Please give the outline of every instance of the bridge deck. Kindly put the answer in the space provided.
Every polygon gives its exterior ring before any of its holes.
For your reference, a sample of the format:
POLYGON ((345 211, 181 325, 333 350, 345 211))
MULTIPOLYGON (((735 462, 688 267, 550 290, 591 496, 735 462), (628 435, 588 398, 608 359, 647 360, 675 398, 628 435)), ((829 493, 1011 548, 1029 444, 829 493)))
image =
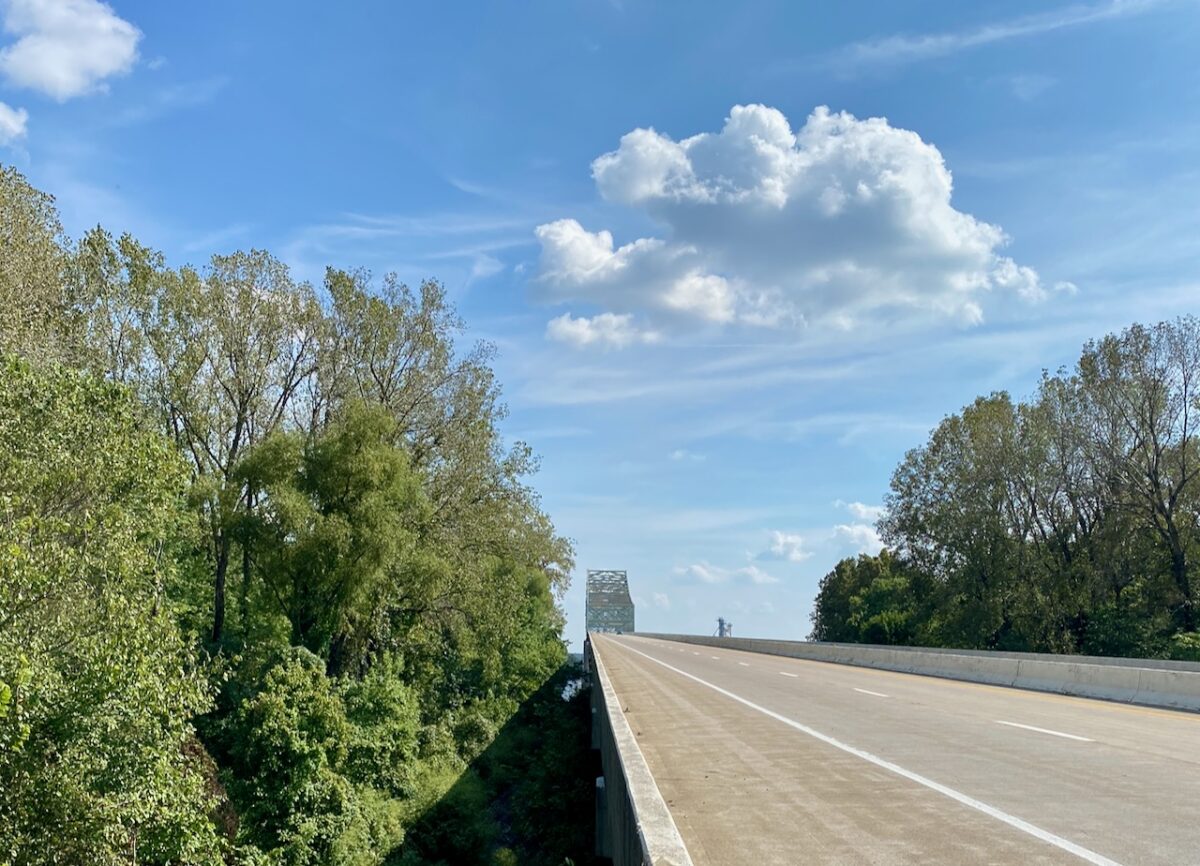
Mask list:
POLYGON ((657 783, 696 864, 947 863, 1020 863, 1175 864, 1200 862, 1200 715, 626 636, 594 636, 594 642, 657 783))

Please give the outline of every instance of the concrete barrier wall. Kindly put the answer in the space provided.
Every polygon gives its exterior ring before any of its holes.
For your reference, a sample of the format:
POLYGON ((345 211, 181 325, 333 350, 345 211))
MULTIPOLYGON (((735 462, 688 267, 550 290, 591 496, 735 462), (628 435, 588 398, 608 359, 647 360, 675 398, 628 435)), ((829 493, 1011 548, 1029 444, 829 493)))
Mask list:
POLYGON ((600 750, 603 778, 597 780, 597 854, 611 858, 614 866, 692 866, 692 862, 671 815, 650 772, 606 672, 601 654, 595 653, 590 637, 585 646, 585 664, 592 677, 592 745, 600 750))
POLYGON ((1079 656, 956 650, 849 644, 639 633, 641 636, 790 657, 875 668, 1072 695, 1200 712, 1200 663, 1079 656))

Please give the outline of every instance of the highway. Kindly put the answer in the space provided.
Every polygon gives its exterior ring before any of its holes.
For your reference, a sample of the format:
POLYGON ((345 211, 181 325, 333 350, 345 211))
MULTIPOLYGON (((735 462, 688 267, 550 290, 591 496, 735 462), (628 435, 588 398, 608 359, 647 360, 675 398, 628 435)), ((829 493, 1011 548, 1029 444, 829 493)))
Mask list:
POLYGON ((1200 715, 863 668, 750 653, 631 636, 595 635, 592 639, 660 791, 696 866, 723 864, 1012 864, 1017 863, 1200 864, 1200 715))

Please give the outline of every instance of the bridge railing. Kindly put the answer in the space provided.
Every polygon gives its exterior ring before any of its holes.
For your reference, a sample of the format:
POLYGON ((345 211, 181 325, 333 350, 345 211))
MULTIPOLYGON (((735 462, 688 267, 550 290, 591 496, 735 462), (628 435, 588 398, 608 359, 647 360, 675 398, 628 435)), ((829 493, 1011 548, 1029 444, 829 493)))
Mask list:
POLYGON ((746 651, 904 672, 1176 709, 1200 711, 1200 663, 1177 661, 889 646, 644 633, 639 636, 746 651))
POLYGON ((692 862, 671 815, 659 791, 607 674, 601 654, 596 654, 590 634, 585 647, 585 661, 592 678, 592 708, 593 746, 600 751, 603 776, 597 780, 596 854, 611 858, 614 866, 692 866, 692 862))

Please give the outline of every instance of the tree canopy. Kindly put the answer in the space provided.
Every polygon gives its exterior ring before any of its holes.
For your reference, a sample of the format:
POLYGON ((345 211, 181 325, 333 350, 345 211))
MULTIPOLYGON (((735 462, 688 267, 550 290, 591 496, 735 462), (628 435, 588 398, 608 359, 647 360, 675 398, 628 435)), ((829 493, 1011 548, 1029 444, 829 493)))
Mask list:
POLYGON ((203 267, 175 266, 135 239, 95 228, 74 244, 64 236, 51 199, 5 168, 0 189, 0 864, 115 863, 375 864, 443 857, 431 848, 405 848, 406 835, 566 660, 559 603, 572 567, 572 545, 557 534, 528 481, 538 463, 524 443, 506 444, 498 427, 505 414, 487 345, 459 346, 463 325, 435 280, 412 290, 393 277, 330 269, 318 288, 294 277, 283 261, 260 249, 215 256, 203 267))
POLYGON ((930 645, 1143 656, 1199 657, 1196 578, 1200 551, 1200 320, 1189 317, 1150 326, 1137 325, 1085 344, 1075 368, 1044 375, 1036 395, 1020 403, 1001 392, 982 397, 937 425, 926 444, 909 452, 894 473, 879 531, 892 552, 841 564, 823 580, 813 618, 814 636, 825 639, 894 641, 895 633, 869 626, 862 613, 881 604, 879 615, 905 624, 903 640, 930 645))

